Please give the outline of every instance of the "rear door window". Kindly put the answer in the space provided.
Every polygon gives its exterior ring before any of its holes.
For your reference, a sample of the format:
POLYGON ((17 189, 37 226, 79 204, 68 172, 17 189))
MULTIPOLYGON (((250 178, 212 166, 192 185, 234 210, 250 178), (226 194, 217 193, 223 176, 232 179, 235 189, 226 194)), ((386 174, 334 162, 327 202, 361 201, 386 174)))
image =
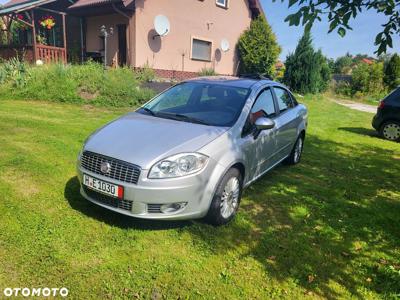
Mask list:
POLYGON ((274 90, 276 95, 279 108, 280 112, 283 112, 289 109, 294 107, 294 103, 289 93, 285 89, 277 87, 274 87, 274 90))

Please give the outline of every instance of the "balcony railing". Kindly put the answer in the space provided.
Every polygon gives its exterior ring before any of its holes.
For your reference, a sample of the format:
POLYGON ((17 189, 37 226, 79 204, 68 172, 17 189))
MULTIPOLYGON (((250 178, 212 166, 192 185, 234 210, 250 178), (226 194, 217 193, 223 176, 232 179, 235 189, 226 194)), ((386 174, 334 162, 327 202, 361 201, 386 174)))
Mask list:
POLYGON ((36 59, 39 60, 43 61, 45 63, 50 63, 54 62, 59 63, 65 63, 67 62, 67 58, 66 49, 64 48, 49 46, 40 44, 36 44, 36 59))

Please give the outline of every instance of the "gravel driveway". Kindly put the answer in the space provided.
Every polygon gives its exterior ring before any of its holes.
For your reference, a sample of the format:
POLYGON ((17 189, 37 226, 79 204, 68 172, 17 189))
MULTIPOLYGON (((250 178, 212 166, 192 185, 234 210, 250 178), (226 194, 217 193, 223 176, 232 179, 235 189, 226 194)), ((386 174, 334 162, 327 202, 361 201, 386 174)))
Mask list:
POLYGON ((340 105, 345 106, 351 109, 365 112, 375 114, 377 110, 377 107, 372 105, 365 104, 349 101, 341 100, 329 99, 336 103, 340 105))

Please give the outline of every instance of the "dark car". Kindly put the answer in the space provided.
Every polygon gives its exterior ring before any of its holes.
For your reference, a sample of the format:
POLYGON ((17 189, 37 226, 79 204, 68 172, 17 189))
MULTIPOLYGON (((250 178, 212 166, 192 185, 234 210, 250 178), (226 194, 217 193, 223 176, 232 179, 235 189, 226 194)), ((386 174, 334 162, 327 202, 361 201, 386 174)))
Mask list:
POLYGON ((372 126, 379 132, 381 136, 388 140, 396 141, 400 141, 400 86, 380 102, 377 112, 373 119, 372 126))

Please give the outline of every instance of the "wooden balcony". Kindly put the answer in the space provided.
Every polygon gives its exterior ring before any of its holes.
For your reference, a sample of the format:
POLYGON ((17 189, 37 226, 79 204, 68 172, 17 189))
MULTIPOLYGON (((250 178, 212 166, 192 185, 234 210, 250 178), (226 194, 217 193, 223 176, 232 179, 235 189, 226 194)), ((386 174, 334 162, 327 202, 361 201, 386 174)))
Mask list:
POLYGON ((67 56, 66 49, 64 48, 49 46, 40 44, 36 44, 35 46, 36 60, 40 60, 44 62, 45 63, 67 63, 67 56))

